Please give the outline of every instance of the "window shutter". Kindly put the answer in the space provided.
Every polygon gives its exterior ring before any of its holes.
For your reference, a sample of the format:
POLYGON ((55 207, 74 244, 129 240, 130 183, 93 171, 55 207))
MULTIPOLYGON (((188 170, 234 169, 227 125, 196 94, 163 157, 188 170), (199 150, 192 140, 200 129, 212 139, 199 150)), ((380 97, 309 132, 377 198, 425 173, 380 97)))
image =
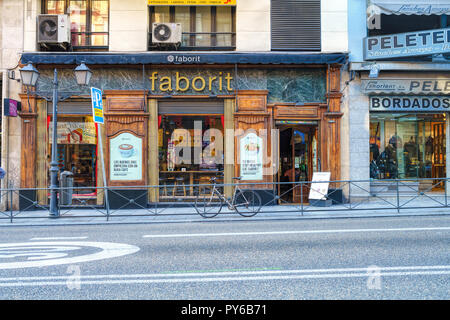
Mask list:
POLYGON ((320 0, 271 0, 271 43, 272 50, 278 50, 317 51, 321 51, 321 11, 320 0))
POLYGON ((189 99, 177 100, 173 99, 169 101, 158 101, 158 113, 161 114, 224 114, 224 101, 219 99, 215 100, 199 100, 189 99))

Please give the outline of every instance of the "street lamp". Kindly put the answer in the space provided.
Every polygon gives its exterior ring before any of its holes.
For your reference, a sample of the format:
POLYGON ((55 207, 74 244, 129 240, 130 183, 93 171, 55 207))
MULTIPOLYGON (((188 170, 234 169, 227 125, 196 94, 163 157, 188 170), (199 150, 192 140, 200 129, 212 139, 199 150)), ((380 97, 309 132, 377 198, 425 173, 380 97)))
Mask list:
MULTIPOLYGON (((51 191, 50 208, 50 217, 55 218, 59 217, 59 214, 57 202, 57 191, 58 187, 57 183, 58 177, 57 146, 57 103, 66 99, 72 95, 65 97, 59 97, 58 92, 58 75, 56 67, 54 70, 53 89, 52 98, 43 95, 36 92, 35 94, 45 99, 45 100, 53 102, 53 121, 52 144, 50 169, 51 183, 50 187, 51 191)), ((23 84, 28 87, 29 86, 35 87, 39 77, 39 73, 30 61, 24 68, 20 69, 20 73, 23 84)), ((81 86, 86 86, 88 85, 92 75, 92 71, 82 62, 74 71, 77 84, 81 86)))

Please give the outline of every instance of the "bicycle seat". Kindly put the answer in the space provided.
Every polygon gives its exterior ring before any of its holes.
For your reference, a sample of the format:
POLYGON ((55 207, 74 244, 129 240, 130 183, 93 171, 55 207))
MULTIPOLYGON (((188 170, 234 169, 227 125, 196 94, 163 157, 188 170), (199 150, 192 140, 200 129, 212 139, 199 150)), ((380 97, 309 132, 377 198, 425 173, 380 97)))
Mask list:
POLYGON ((240 177, 233 177, 233 180, 242 180, 242 178, 240 177))

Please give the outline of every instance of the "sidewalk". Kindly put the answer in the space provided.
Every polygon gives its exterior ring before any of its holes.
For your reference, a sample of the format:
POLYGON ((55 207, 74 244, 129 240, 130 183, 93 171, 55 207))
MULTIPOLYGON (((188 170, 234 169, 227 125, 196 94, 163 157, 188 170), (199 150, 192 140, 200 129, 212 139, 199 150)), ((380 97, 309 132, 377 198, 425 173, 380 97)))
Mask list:
POLYGON ((50 218, 47 210, 12 212, 13 218, 11 223, 11 212, 0 212, 0 227, 17 226, 81 225, 110 224, 162 223, 201 222, 246 221, 267 221, 274 220, 307 219, 351 218, 374 217, 422 216, 427 215, 450 215, 450 206, 432 199, 425 201, 421 199, 416 201, 398 202, 401 207, 400 213, 393 204, 385 201, 373 201, 365 203, 356 203, 341 205, 334 205, 330 207, 320 207, 293 205, 263 206, 261 210, 256 216, 249 218, 243 217, 233 211, 223 208, 220 214, 213 218, 204 218, 198 215, 194 207, 168 207, 128 210, 111 210, 108 219, 106 209, 73 209, 61 210, 59 219, 50 218))

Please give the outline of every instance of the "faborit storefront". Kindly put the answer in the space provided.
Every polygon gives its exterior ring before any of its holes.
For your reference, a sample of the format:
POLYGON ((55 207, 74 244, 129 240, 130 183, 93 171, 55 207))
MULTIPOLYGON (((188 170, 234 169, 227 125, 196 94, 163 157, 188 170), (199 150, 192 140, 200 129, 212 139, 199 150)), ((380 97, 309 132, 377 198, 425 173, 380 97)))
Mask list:
MULTIPOLYGON (((104 186, 97 137, 99 132, 97 124, 93 123, 89 88, 80 89, 73 78, 72 68, 83 61, 94 71, 90 86, 102 89, 106 121, 102 128, 107 185, 122 196, 110 196, 111 207, 121 207, 128 196, 137 199, 139 207, 151 203, 195 199, 196 194, 203 191, 191 185, 207 184, 211 177, 217 176, 220 183, 234 183, 233 177, 242 176, 242 183, 259 183, 251 188, 265 190, 265 197, 283 192, 269 183, 281 181, 310 181, 315 171, 330 171, 332 179, 340 179, 340 101, 341 68, 348 58, 345 54, 260 53, 215 53, 193 54, 164 53, 127 54, 93 53, 24 53, 21 60, 22 65, 31 62, 40 71, 37 92, 49 92, 52 88, 53 69, 57 66, 59 74, 59 89, 61 93, 83 91, 58 104, 58 164, 61 172, 70 170, 74 175, 74 197, 92 204, 103 205, 104 195, 95 188, 104 186), (145 186, 163 186, 159 190, 145 186), (165 186, 178 185, 176 189, 165 186)), ((49 163, 51 148, 52 106, 44 100, 24 93, 20 96, 25 107, 20 114, 22 121, 22 143, 21 188, 45 188, 49 186, 49 163)), ((41 204, 47 204, 48 192, 37 190, 27 196, 41 204)), ((284 201, 296 203, 304 201, 298 192, 285 192, 284 201)), ((232 188, 226 187, 225 192, 230 193, 232 188)))

